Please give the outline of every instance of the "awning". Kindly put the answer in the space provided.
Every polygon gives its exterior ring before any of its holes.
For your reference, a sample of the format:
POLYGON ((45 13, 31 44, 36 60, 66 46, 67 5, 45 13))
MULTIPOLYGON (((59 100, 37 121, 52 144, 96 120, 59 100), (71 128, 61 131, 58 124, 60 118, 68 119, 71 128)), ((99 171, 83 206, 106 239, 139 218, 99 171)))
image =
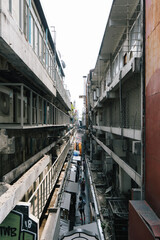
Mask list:
POLYGON ((74 155, 75 156, 79 156, 80 152, 81 151, 74 150, 73 156, 74 155))
POLYGON ((71 161, 72 165, 77 166, 77 161, 75 160, 73 160, 71 161))
POLYGON ((60 236, 64 234, 69 231, 69 222, 68 221, 61 218, 60 219, 60 236))
POLYGON ((74 165, 73 162, 70 167, 71 170, 76 172, 77 171, 77 167, 75 163, 74 165))
POLYGON ((73 170, 72 169, 69 173, 68 181, 69 180, 73 182, 77 181, 76 180, 76 172, 73 170))
POLYGON ((70 208, 71 194, 66 192, 64 192, 62 197, 62 201, 60 207, 63 209, 67 209, 69 212, 70 208))
POLYGON ((81 161, 81 156, 73 156, 72 160, 75 161, 81 161))
POLYGON ((78 183, 69 181, 66 182, 65 191, 73 193, 78 193, 78 183))
MULTIPOLYGON (((92 232, 92 234, 100 235, 99 234, 98 227, 96 222, 93 222, 93 223, 82 225, 81 228, 83 230, 87 230, 91 232, 92 232)), ((79 229, 80 227, 81 226, 78 226, 74 227, 74 229, 79 229)))
POLYGON ((79 228, 82 226, 78 226, 80 227, 69 232, 64 233, 60 238, 60 240, 69 240, 80 239, 93 240, 97 240, 101 239, 96 235, 98 234, 94 234, 94 233, 84 229, 79 228))

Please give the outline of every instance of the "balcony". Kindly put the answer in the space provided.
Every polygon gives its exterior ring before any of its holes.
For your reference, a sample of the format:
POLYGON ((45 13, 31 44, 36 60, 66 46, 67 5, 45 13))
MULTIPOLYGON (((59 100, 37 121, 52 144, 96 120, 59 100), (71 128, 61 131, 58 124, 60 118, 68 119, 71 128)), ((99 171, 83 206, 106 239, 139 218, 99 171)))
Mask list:
POLYGON ((70 101, 65 89, 63 85, 63 79, 64 75, 62 66, 61 61, 56 51, 55 46, 39 1, 34 1, 28 4, 28 1, 24 0, 23 4, 13 2, 12 6, 9 6, 9 1, 5 1, 1 4, 0 23, 0 53, 3 63, 9 63, 9 67, 6 69, 3 68, 1 63, 0 69, 3 70, 3 77, 9 82, 22 82, 33 87, 38 90, 45 92, 45 94, 50 95, 56 97, 58 92, 58 96, 63 103, 70 109, 70 101), (11 76, 10 71, 12 71, 13 76, 11 76), (57 87, 57 93, 56 90, 56 85, 57 87), (26 18, 23 15, 25 14, 26 18))
POLYGON ((0 108, 0 127, 10 129, 23 129, 38 128, 58 126, 64 126, 68 125, 70 121, 70 117, 64 112, 60 109, 56 107, 53 103, 44 98, 25 85, 16 83, 10 83, 6 84, 0 83, 0 99, 1 103, 0 108))

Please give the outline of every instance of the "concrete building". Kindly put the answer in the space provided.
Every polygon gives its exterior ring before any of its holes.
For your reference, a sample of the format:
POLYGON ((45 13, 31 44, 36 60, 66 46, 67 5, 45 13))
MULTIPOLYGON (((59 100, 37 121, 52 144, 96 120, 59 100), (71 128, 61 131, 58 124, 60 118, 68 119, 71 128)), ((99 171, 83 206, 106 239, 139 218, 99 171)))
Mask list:
POLYGON ((1 183, 0 190, 0 222, 3 227, 3 222, 15 207, 18 208, 19 201, 25 202, 24 206, 29 207, 29 212, 36 217, 35 222, 39 223, 44 209, 56 182, 62 168, 71 145, 72 129, 70 129, 70 118, 69 111, 71 107, 69 92, 64 85, 64 74, 63 63, 56 50, 56 44, 53 39, 39 0, 26 0, 22 1, 0 0, 0 130, 0 179, 1 183))
POLYGON ((101 218, 105 225, 106 232, 112 235, 111 239, 127 239, 128 235, 128 200, 134 199, 139 200, 144 199, 144 106, 144 42, 143 35, 144 29, 143 18, 144 10, 143 1, 137 0, 114 0, 111 9, 98 55, 96 64, 94 69, 90 71, 87 81, 88 89, 87 95, 89 123, 90 155, 91 162, 89 167, 93 169, 92 177, 97 193, 97 199, 99 199, 99 207, 101 210, 101 218), (108 209, 108 214, 103 210, 108 209), (109 221, 105 219, 109 217, 109 221))
POLYGON ((69 163, 68 157, 74 136, 74 129, 70 122, 69 110, 73 115, 68 92, 63 84, 64 74, 63 63, 56 50, 56 44, 53 40, 39 0, 26 0, 22 1, 0 0, 0 144, 0 238, 6 239, 11 236, 20 239, 58 239, 61 234, 61 239, 68 239, 72 232, 72 239, 78 234, 85 235, 92 239, 127 239, 134 240, 144 239, 151 240, 160 238, 159 177, 159 114, 158 110, 159 92, 159 27, 160 5, 158 1, 152 0, 114 0, 111 9, 98 55, 95 68, 90 71, 87 77, 86 92, 84 99, 86 106, 84 118, 87 130, 83 140, 86 177, 89 189, 88 194, 90 198, 87 204, 89 212, 88 217, 93 229, 95 225, 99 237, 90 235, 88 225, 83 227, 79 230, 79 218, 75 214, 76 197, 78 190, 78 183, 76 179, 77 166, 73 158, 69 163), (69 232, 71 219, 73 224, 77 221, 77 228, 69 232), (62 201, 58 202, 61 197, 62 201))

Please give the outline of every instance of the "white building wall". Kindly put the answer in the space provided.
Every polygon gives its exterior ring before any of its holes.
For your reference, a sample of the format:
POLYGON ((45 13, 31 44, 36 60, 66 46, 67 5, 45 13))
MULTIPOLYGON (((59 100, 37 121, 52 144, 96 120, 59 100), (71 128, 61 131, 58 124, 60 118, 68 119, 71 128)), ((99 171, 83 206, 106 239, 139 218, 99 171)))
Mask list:
MULTIPOLYGON (((8 1, 2 1, 2 11, 0 15, 0 36, 3 41, 9 46, 7 46, 11 56, 7 55, 10 57, 12 58, 12 55, 16 54, 19 59, 32 71, 41 82, 45 84, 47 88, 51 91, 53 95, 56 95, 55 83, 54 83, 53 79, 50 78, 47 72, 41 62, 40 62, 38 57, 34 52, 31 45, 29 43, 25 36, 19 27, 18 18, 18 10, 15 10, 18 4, 18 0, 16 2, 12 1, 13 5, 13 15, 9 12, 8 7, 9 9, 8 1)), ((17 64, 16 59, 14 63, 16 67, 20 67, 18 62, 17 64)))

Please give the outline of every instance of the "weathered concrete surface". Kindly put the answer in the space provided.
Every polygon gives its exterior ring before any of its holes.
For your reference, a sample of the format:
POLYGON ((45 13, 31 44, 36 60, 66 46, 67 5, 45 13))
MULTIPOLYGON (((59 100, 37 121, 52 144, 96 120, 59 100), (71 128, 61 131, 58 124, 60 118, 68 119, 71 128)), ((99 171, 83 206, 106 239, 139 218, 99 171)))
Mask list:
POLYGON ((9 213, 16 205, 22 198, 32 184, 33 184, 44 169, 49 163, 50 161, 50 157, 46 155, 38 162, 28 171, 14 184, 1 196, 0 197, 0 223, 2 223, 2 222, 9 213))

